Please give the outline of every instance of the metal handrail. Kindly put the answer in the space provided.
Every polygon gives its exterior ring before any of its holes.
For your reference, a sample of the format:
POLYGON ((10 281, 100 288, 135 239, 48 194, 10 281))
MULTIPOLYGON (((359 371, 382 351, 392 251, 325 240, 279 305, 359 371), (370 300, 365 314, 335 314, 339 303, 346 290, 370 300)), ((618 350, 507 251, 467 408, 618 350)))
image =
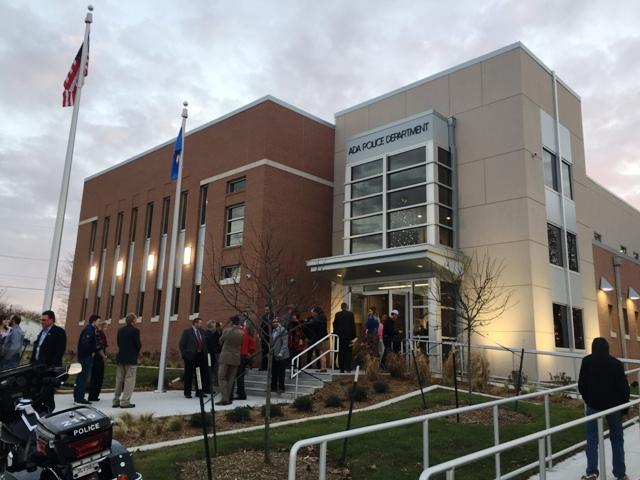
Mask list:
MULTIPOLYGON (((431 420, 488 408, 493 408, 494 441, 496 446, 500 445, 499 434, 499 406, 505 404, 544 396, 545 426, 547 430, 551 429, 550 420, 550 404, 549 399, 551 395, 568 390, 577 389, 577 383, 571 384, 542 391, 529 393, 512 397, 498 399, 493 401, 426 414, 414 417, 407 418, 314 437, 297 441, 290 450, 289 461, 288 480, 295 480, 297 457, 297 453, 301 447, 320 444, 319 467, 319 480, 326 480, 326 454, 328 442, 354 437, 366 434, 419 423, 423 424, 422 434, 423 438, 423 464, 426 469, 429 465, 429 421, 431 420)), ((549 452, 549 457, 544 459, 552 466, 551 434, 544 436, 546 443, 545 450, 549 452)), ((495 459, 497 478, 502 478, 500 473, 501 467, 500 452, 496 452, 495 459)), ((637 373, 640 380, 640 368, 626 371, 625 374, 637 373)))
POLYGON ((331 358, 331 371, 334 372, 335 368, 335 356, 339 351, 338 335, 330 333, 295 356, 291 358, 290 379, 296 378, 295 391, 296 398, 298 394, 299 379, 299 375, 312 365, 325 356, 332 353, 331 358), (329 348, 319 356, 318 356, 310 362, 300 368, 300 358, 315 348, 329 338, 329 348))
POLYGON ((446 472, 447 480, 455 480, 455 468, 494 455, 494 456, 506 451, 534 441, 538 441, 538 461, 540 480, 546 480, 547 462, 545 447, 545 439, 552 435, 594 420, 597 420, 599 449, 599 468, 602 472, 606 471, 604 441, 604 430, 603 417, 611 414, 640 404, 640 399, 635 399, 621 405, 599 412, 538 432, 469 454, 425 469, 420 476, 418 480, 428 480, 435 474, 446 472))

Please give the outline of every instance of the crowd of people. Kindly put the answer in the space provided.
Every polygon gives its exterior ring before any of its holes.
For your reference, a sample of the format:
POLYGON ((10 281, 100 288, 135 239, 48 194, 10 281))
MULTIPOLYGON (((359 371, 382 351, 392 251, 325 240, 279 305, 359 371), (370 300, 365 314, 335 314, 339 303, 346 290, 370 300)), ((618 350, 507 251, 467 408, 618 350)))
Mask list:
POLYGON ((21 318, 19 315, 12 315, 9 319, 5 316, 0 317, 0 370, 4 369, 15 368, 20 363, 20 359, 24 348, 24 332, 20 326, 21 318))

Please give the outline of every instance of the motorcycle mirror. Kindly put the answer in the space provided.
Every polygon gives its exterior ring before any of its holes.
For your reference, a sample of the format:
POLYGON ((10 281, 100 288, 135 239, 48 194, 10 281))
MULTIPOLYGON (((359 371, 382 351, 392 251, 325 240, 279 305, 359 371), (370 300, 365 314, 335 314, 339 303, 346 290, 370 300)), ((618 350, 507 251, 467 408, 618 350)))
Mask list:
POLYGON ((82 370, 82 365, 79 363, 71 363, 69 367, 67 373, 70 375, 74 375, 79 374, 82 370))

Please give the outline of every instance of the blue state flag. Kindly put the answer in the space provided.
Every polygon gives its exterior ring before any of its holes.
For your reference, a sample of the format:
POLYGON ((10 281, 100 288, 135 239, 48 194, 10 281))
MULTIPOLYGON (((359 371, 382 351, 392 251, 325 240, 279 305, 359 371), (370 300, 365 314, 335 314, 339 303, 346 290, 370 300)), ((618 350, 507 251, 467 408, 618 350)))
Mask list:
POLYGON ((182 151, 182 141, 183 143, 182 134, 182 128, 181 128, 177 137, 175 144, 172 161, 171 172, 171 180, 177 180, 179 170, 179 166, 180 158, 182 151))

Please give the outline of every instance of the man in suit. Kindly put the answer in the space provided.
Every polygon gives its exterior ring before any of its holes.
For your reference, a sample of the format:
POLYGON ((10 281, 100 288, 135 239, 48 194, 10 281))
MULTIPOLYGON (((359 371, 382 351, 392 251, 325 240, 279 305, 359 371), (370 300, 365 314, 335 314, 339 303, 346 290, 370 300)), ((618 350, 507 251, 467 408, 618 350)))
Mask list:
POLYGON ((341 311, 335 314, 333 325, 333 332, 339 337, 339 344, 338 361, 341 374, 346 371, 351 372, 352 348, 352 343, 356 336, 356 332, 354 316, 352 312, 348 310, 348 305, 344 301, 341 305, 341 311))
POLYGON ((77 405, 86 405, 92 403, 84 398, 87 384, 91 375, 94 359, 94 355, 97 351, 97 344, 95 322, 100 319, 99 315, 94 314, 89 317, 87 326, 82 331, 78 340, 78 360, 82 367, 82 371, 77 375, 74 391, 74 403, 77 405))
POLYGON ((13 315, 10 321, 9 325, 11 329, 9 333, 5 338, 4 342, 0 347, 0 370, 14 368, 18 366, 20 362, 24 339, 24 331, 20 328, 21 317, 17 315, 13 315))
MULTIPOLYGON (((209 383, 207 371, 205 332, 202 329, 202 319, 198 317, 193 320, 191 327, 183 331, 179 344, 180 352, 184 362, 184 394, 185 398, 192 398, 192 386, 194 379, 196 368, 200 369, 202 383, 205 391, 208 390, 209 383)), ((203 393, 196 381, 196 395, 199 396, 203 393)))
POLYGON ((134 408, 135 404, 130 403, 131 396, 135 387, 138 356, 141 349, 140 331, 135 326, 135 322, 137 318, 136 313, 128 313, 125 319, 126 324, 117 331, 117 338, 118 352, 116 358, 117 365, 115 391, 112 407, 117 408, 134 408))
POLYGON ((233 390, 233 386, 236 376, 237 370, 241 362, 241 350, 244 333, 240 327, 241 319, 237 314, 230 319, 230 324, 224 330, 220 340, 222 347, 219 359, 218 379, 222 397, 220 401, 215 404, 220 405, 228 405, 232 403, 231 397, 233 390))
MULTIPOLYGON (((54 367, 58 366, 62 366, 62 359, 66 349, 66 335, 65 330, 55 325, 55 315, 53 311, 47 310, 42 313, 41 318, 42 329, 39 334, 34 344, 31 360, 31 364, 54 367)), ((54 388, 48 388, 44 394, 42 400, 42 404, 51 412, 55 411, 54 388)))

